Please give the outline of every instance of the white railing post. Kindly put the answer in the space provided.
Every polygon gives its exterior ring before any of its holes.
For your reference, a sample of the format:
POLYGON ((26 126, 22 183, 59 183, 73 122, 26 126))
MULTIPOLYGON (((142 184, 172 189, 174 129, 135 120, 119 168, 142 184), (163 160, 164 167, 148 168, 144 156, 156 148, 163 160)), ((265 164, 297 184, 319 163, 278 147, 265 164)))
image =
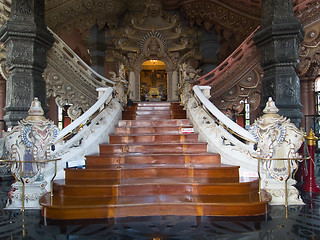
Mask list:
POLYGON ((203 93, 206 98, 208 99, 212 96, 210 94, 211 86, 199 86, 200 89, 203 93))

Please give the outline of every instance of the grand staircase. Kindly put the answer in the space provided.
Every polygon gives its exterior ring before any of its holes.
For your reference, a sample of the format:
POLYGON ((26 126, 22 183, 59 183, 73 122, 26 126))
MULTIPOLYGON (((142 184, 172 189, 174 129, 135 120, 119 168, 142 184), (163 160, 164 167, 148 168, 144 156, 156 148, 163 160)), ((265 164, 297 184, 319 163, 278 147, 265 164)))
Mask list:
POLYGON ((65 168, 65 180, 55 180, 54 185, 54 195, 46 194, 40 199, 40 203, 43 207, 42 212, 43 216, 50 219, 94 219, 136 216, 171 215, 216 216, 241 216, 264 215, 268 210, 268 202, 265 197, 258 194, 258 179, 246 182, 239 180, 239 167, 222 164, 219 155, 207 152, 207 144, 198 141, 198 135, 194 133, 186 114, 179 103, 159 102, 141 102, 125 108, 123 112, 123 120, 120 120, 114 134, 110 135, 109 144, 101 144, 99 155, 86 156, 86 166, 79 168, 65 168))

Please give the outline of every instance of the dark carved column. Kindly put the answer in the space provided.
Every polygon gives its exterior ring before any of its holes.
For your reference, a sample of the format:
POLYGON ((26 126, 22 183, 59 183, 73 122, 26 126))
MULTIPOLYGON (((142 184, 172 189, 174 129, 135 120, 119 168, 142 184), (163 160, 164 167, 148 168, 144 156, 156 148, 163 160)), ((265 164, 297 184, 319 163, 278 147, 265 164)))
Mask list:
POLYGON ((105 34, 104 30, 99 30, 97 25, 94 25, 90 31, 89 38, 89 46, 88 46, 90 51, 91 61, 92 61, 91 66, 96 72, 103 76, 104 74, 104 69, 105 49, 106 51, 105 42, 105 34))
POLYGON ((296 73, 295 68, 298 62, 298 47, 300 42, 303 38, 303 29, 301 23, 294 17, 293 12, 292 0, 264 0, 262 7, 262 18, 260 28, 254 36, 254 41, 258 47, 261 53, 261 65, 264 71, 264 76, 262 84, 262 97, 261 106, 265 106, 268 97, 272 97, 280 111, 278 113, 289 118, 298 128, 301 121, 302 115, 300 110, 302 106, 300 100, 300 81, 296 73))
POLYGON ((6 114, 4 118, 8 127, 16 125, 18 120, 25 118, 27 116, 27 112, 34 97, 38 97, 42 104, 43 109, 47 111, 46 96, 46 84, 42 74, 46 66, 46 52, 52 45, 53 41, 53 37, 48 31, 45 24, 44 9, 44 0, 12 0, 11 14, 9 19, 3 26, 0 31, 0 41, 4 42, 7 52, 7 62, 10 72, 7 83, 6 109, 6 114))
POLYGON ((205 74, 209 72, 215 68, 218 64, 218 62, 217 53, 219 49, 219 44, 220 46, 216 32, 212 29, 210 32, 203 29, 202 32, 200 40, 200 47, 203 58, 202 57, 203 66, 203 70, 202 74, 205 74))
MULTIPOLYGON (((302 111, 303 115, 315 115, 316 113, 316 105, 315 107, 316 100, 316 96, 314 86, 314 78, 303 78, 305 79, 301 79, 301 101, 303 106, 302 111)), ((309 132, 311 127, 313 126, 313 120, 310 116, 309 118, 303 119, 302 118, 302 122, 301 126, 305 128, 304 129, 305 132, 309 132)))
POLYGON ((5 100, 6 96, 6 82, 1 76, 0 79, 0 132, 0 139, 2 136, 2 131, 5 130, 5 127, 3 119, 4 115, 5 100))

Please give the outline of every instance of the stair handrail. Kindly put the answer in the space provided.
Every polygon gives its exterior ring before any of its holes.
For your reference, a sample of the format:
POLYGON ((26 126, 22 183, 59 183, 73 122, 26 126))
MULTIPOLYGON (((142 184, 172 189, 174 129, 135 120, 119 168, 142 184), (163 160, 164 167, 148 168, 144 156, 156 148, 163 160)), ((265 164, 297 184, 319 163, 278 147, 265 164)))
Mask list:
POLYGON ((94 70, 84 61, 64 42, 61 38, 48 27, 47 26, 48 31, 52 34, 55 40, 55 43, 59 45, 61 43, 63 46, 64 47, 60 49, 63 49, 69 57, 70 56, 74 57, 79 61, 78 63, 83 70, 85 71, 89 71, 94 80, 96 80, 99 84, 104 83, 105 83, 112 86, 115 85, 115 82, 106 78, 98 73, 94 70))
POLYGON ((294 12, 300 12, 305 9, 307 8, 309 3, 313 2, 313 0, 293 0, 294 8, 293 6, 294 12))
POLYGON ((252 39, 254 33, 258 30, 260 26, 259 26, 246 38, 238 48, 232 52, 232 54, 216 67, 208 73, 196 79, 196 82, 200 82, 199 86, 200 85, 207 85, 207 86, 213 82, 227 70, 232 64, 237 62, 240 58, 242 58, 244 54, 248 53, 249 50, 256 47, 252 39))
POLYGON ((209 114, 217 120, 216 122, 221 125, 228 130, 232 134, 234 134, 246 141, 254 143, 258 143, 257 142, 253 135, 249 132, 230 119, 215 106, 207 98, 203 93, 202 90, 203 89, 207 88, 207 86, 199 86, 197 85, 193 87, 193 91, 196 98, 209 113, 209 114))
POLYGON ((110 102, 112 98, 113 89, 112 87, 109 87, 105 88, 99 88, 96 90, 100 92, 104 92, 95 104, 93 105, 84 113, 74 121, 66 127, 61 130, 58 134, 55 140, 54 144, 58 143, 60 141, 73 132, 83 124, 89 120, 98 110, 102 108, 105 103, 106 106, 110 102))

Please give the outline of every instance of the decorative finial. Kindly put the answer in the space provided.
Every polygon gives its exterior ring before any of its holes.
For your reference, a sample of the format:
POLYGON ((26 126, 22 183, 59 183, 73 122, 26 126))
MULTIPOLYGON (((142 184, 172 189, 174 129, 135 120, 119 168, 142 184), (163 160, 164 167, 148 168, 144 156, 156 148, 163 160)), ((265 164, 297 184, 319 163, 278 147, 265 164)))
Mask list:
POLYGON ((307 137, 306 138, 308 142, 308 146, 309 145, 315 146, 316 144, 317 139, 318 141, 318 137, 316 137, 314 133, 312 128, 311 128, 309 133, 307 137))
POLYGON ((279 110, 276 106, 274 101, 273 101, 272 97, 269 97, 268 102, 267 100, 266 106, 263 111, 266 114, 277 114, 279 110))
POLYGON ((37 97, 35 97, 31 104, 31 106, 29 110, 28 111, 29 116, 25 119, 30 120, 46 120, 44 116, 44 112, 41 106, 41 102, 39 101, 37 97))

